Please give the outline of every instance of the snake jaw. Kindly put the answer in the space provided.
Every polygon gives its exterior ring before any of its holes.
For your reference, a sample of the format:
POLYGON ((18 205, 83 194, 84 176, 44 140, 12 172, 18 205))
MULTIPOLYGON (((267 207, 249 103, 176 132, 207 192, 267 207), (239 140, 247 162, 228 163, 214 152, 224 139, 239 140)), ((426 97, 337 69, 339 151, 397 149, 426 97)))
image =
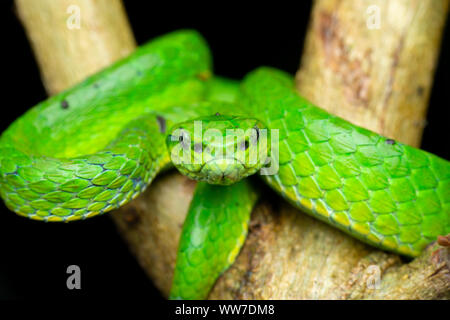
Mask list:
POLYGON ((218 159, 213 159, 203 164, 203 165, 199 173, 200 179, 207 181, 211 184, 230 185, 237 182, 245 177, 249 175, 247 166, 237 158, 220 158, 218 159), (202 179, 203 176, 206 179, 202 179))
POLYGON ((211 184, 222 185, 231 185, 256 172, 259 168, 248 167, 246 164, 237 158, 233 157, 224 157, 222 158, 213 158, 199 165, 193 164, 188 164, 176 165, 176 168, 183 174, 194 180, 205 181, 211 184))

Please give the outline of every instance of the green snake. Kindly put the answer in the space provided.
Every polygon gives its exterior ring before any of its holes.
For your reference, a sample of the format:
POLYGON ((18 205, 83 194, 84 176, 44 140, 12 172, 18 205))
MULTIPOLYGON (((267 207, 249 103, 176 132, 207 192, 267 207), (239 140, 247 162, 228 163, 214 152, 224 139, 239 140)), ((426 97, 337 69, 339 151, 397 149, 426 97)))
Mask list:
POLYGON ((170 298, 183 299, 205 299, 218 276, 232 264, 245 240, 251 211, 258 198, 260 180, 264 182, 297 208, 371 245, 411 257, 419 255, 422 249, 439 235, 450 234, 450 165, 448 161, 356 126, 313 105, 297 93, 291 75, 265 66, 249 73, 240 83, 212 76, 210 52, 203 38, 195 31, 181 30, 158 38, 141 47, 131 55, 71 88, 40 103, 13 122, 0 138, 0 194, 8 208, 20 215, 40 221, 73 221, 96 216, 120 207, 141 194, 159 172, 175 166, 181 173, 199 181, 182 231, 170 298), (265 171, 258 179, 244 177, 265 171), (240 130, 246 133, 229 136, 240 130))

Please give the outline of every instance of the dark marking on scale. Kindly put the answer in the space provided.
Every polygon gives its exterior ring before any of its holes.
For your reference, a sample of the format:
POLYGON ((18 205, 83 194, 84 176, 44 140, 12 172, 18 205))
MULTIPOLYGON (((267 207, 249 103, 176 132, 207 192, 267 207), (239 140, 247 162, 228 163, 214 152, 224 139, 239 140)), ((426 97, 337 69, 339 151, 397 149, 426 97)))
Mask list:
POLYGON ((163 117, 159 115, 156 117, 159 127, 159 129, 161 133, 165 133, 166 131, 166 119, 163 117))
POLYGON ((386 139, 385 142, 390 145, 394 145, 395 144, 395 140, 391 139, 386 139))
POLYGON ((61 103, 61 108, 64 109, 68 109, 69 107, 69 102, 68 104, 67 100, 62 100, 61 103))
POLYGON ((423 86, 418 86, 416 91, 417 93, 417 95, 421 96, 423 95, 425 90, 423 86))

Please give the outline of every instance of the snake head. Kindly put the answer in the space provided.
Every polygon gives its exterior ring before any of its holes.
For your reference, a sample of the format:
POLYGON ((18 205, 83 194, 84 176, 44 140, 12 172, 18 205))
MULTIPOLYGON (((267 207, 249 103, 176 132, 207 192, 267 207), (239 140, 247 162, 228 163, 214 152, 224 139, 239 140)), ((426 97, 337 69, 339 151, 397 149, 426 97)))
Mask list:
POLYGON ((206 181, 211 184, 229 185, 257 172, 266 162, 269 155, 267 142, 269 133, 264 124, 255 119, 217 114, 213 116, 204 117, 180 123, 173 128, 167 138, 167 144, 172 162, 181 173, 195 180, 206 181))

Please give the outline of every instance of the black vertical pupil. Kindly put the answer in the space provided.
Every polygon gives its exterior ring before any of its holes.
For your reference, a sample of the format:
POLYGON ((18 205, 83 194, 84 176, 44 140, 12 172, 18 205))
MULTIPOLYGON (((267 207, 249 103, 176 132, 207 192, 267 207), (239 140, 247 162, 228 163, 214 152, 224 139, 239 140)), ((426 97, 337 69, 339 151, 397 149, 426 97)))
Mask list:
POLYGON ((249 144, 248 140, 245 140, 242 144, 241 142, 240 149, 243 150, 247 150, 249 146, 249 144))
POLYGON ((256 141, 260 140, 259 139, 259 129, 256 125, 254 129, 256 130, 256 141))

